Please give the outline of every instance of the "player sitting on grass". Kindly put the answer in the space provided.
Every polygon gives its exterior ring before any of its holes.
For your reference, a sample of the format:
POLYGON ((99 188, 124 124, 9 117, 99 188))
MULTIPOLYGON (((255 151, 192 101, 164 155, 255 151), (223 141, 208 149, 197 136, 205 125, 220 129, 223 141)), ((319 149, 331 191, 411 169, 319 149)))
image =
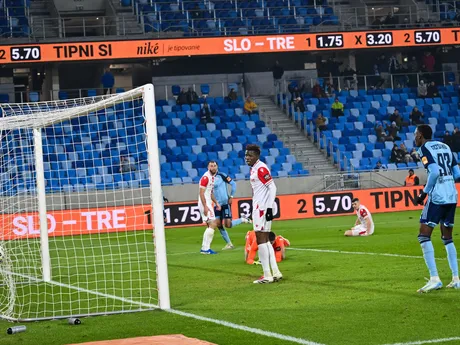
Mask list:
POLYGON ((204 233, 203 238, 202 247, 200 253, 203 254, 218 254, 210 248, 217 225, 213 205, 216 205, 216 209, 220 211, 220 206, 214 195, 214 190, 215 176, 217 172, 217 163, 211 160, 208 164, 208 171, 201 177, 199 184, 199 194, 198 205, 202 218, 203 222, 207 224, 207 228, 204 233))
POLYGON ((221 172, 217 172, 214 183, 214 195, 221 208, 220 210, 215 209, 215 215, 218 229, 227 245, 222 250, 233 249, 234 247, 225 228, 231 228, 242 223, 250 223, 250 220, 243 218, 232 220, 232 214, 231 207, 233 199, 233 196, 236 192, 236 183, 231 178, 231 177, 221 172), (228 193, 228 185, 232 186, 230 196, 228 193))
POLYGON ((365 206, 361 205, 359 199, 355 198, 352 201, 352 206, 356 212, 358 218, 357 219, 354 227, 350 230, 345 231, 344 236, 371 236, 374 232, 374 224, 371 215, 369 211, 365 206))
POLYGON ((460 178, 460 169, 457 164, 455 156, 447 145, 441 142, 431 140, 433 134, 432 129, 429 125, 419 125, 416 130, 415 135, 415 145, 421 148, 419 149, 421 160, 425 168, 428 172, 427 182, 421 194, 416 197, 415 204, 423 205, 428 194, 428 199, 423 209, 420 219, 420 228, 418 238, 422 248, 424 258, 430 274, 430 279, 427 284, 418 290, 419 294, 442 288, 443 285, 438 275, 434 253, 434 248, 431 241, 431 235, 435 226, 440 223, 442 237, 441 237, 446 249, 448 262, 452 272, 453 277, 451 283, 446 286, 450 288, 460 289, 460 283, 458 272, 457 252, 452 237, 453 228, 458 195, 455 184, 455 180, 460 178))
MULTIPOLYGON (((278 236, 273 232, 269 232, 269 238, 270 242, 275 252, 276 262, 278 263, 285 259, 285 248, 290 246, 290 241, 279 235, 278 236)), ((245 260, 247 264, 260 264, 260 262, 254 260, 258 249, 255 232, 253 231, 248 231, 246 235, 245 256, 245 260)))

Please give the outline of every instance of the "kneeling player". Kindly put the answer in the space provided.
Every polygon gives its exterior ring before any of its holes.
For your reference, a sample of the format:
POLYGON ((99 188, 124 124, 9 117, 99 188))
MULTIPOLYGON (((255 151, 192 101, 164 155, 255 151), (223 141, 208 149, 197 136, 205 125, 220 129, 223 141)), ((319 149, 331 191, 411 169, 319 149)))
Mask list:
POLYGON ((359 199, 356 198, 352 200, 352 206, 356 212, 358 218, 357 219, 354 227, 350 230, 345 231, 345 236, 371 236, 374 232, 374 224, 371 215, 369 211, 365 206, 361 205, 359 199))
MULTIPOLYGON (((285 248, 290 246, 290 241, 279 235, 278 236, 273 232, 269 232, 269 238, 270 242, 273 247, 275 254, 276 262, 280 262, 285 259, 285 248)), ((245 259, 246 263, 251 265, 253 264, 257 264, 259 263, 254 261, 258 248, 255 232, 249 230, 246 236, 245 255, 245 259)))

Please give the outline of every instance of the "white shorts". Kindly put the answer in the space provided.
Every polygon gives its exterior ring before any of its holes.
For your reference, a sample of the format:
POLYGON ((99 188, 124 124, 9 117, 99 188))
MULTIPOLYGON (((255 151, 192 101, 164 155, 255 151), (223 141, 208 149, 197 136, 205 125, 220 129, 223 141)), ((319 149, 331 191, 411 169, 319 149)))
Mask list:
POLYGON ((253 212, 252 216, 253 220, 253 227, 254 231, 265 232, 269 232, 271 231, 272 221, 266 221, 266 211, 263 211, 258 209, 254 209, 253 212))
MULTIPOLYGON (((366 226, 360 224, 360 225, 355 226, 351 229, 352 231, 352 235, 355 236, 360 236, 367 235, 366 226)), ((374 231, 373 227, 372 229, 371 227, 371 231, 369 235, 372 235, 374 231)))
POLYGON ((208 204, 207 205, 207 206, 209 210, 208 214, 204 214, 204 207, 202 203, 200 201, 198 205, 200 211, 203 222, 206 223, 209 221, 212 221, 216 219, 215 217, 214 208, 208 204))

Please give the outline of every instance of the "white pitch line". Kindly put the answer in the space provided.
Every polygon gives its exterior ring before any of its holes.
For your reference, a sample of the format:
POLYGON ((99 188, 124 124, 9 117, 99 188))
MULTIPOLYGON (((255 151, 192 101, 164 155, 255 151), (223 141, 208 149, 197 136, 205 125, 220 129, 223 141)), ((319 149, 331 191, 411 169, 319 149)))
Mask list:
MULTIPOLYGON (((418 259, 423 259, 423 256, 417 256, 398 254, 386 253, 364 252, 345 251, 337 250, 318 249, 310 248, 297 248, 289 247, 285 249, 296 251, 305 251, 325 253, 347 254, 352 255, 368 255, 373 256, 396 257, 407 258, 418 259)), ((447 259, 445 258, 436 258, 434 259, 444 261, 447 259)))
MULTIPOLYGON (((166 312, 202 321, 208 322, 227 327, 248 332, 282 340, 299 344, 308 345, 326 345, 319 343, 278 333, 267 331, 261 329, 244 326, 222 320, 205 317, 190 313, 180 311, 180 310, 171 309, 169 310, 163 310, 166 312)), ((91 290, 55 281, 50 281, 49 284, 50 284, 87 293, 106 298, 117 300, 131 304, 142 306, 142 307, 158 309, 158 305, 136 301, 129 299, 96 291, 91 290)), ((43 280, 31 276, 3 270, 0 270, 1 271, 37 282, 43 283, 43 280)))
POLYGON ((444 338, 428 340, 424 340, 409 342, 402 343, 386 344, 384 345, 414 345, 433 344, 437 343, 448 342, 458 340, 460 340, 460 337, 451 337, 449 338, 444 338))

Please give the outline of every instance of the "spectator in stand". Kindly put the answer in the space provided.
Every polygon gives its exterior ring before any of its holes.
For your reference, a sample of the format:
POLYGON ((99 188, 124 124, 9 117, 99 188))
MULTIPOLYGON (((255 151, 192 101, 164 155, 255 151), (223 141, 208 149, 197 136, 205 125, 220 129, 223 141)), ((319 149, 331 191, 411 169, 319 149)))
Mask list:
POLYGON ((413 162, 417 163, 421 161, 420 159, 420 155, 419 154, 415 148, 412 149, 410 154, 413 161, 413 162))
POLYGON ((377 64, 373 66, 373 73, 374 75, 369 79, 371 79, 372 87, 376 89, 381 88, 383 85, 386 79, 382 78, 379 66, 377 64))
POLYGON ((203 13, 197 2, 191 12, 192 16, 193 19, 198 20, 196 19, 201 19, 203 15, 203 13))
POLYGON ((291 95, 291 99, 293 103, 297 98, 302 97, 302 92, 304 88, 304 84, 302 87, 302 89, 299 89, 299 87, 297 85, 290 83, 288 87, 288 91, 289 91, 291 95))
POLYGON ((106 69, 104 74, 102 75, 101 80, 101 84, 103 85, 104 93, 105 94, 111 94, 114 86, 115 81, 114 76, 111 72, 110 69, 106 69))
POLYGON ((395 122, 397 127, 400 128, 401 128, 403 124, 403 120, 400 114, 398 109, 395 109, 394 113, 390 115, 389 119, 391 123, 392 122, 395 122))
POLYGON ((389 60, 389 64, 388 68, 390 73, 393 74, 397 73, 398 72, 400 68, 400 64, 398 60, 395 55, 392 55, 389 60))
POLYGON ((421 80, 419 85, 417 89, 419 99, 420 98, 426 98, 427 96, 427 87, 424 81, 422 80, 421 80))
POLYGON ((398 135, 399 129, 396 124, 396 122, 392 122, 390 126, 387 126, 387 129, 386 129, 389 135, 389 136, 393 138, 393 140, 401 140, 401 139, 398 135))
POLYGON ((396 164, 405 162, 404 161, 404 154, 397 145, 398 144, 394 144, 392 151, 391 150, 390 162, 396 164))
POLYGON ((404 185, 405 186, 416 186, 420 185, 420 183, 419 179, 415 174, 413 169, 409 169, 408 175, 405 180, 404 185))
POLYGON ((316 125, 317 128, 321 131, 326 130, 327 128, 326 122, 326 118, 320 113, 317 117, 315 121, 316 125))
POLYGON ((230 102, 235 101, 237 101, 238 97, 236 92, 234 88, 231 88, 230 93, 229 91, 228 97, 227 97, 230 102))
POLYGON ((410 81, 409 74, 408 76, 409 70, 407 64, 408 63, 405 63, 401 64, 399 69, 396 72, 397 74, 394 79, 396 83, 397 88, 403 88, 408 86, 410 81))
POLYGON ((296 97, 293 102, 294 106, 294 110, 303 113, 306 111, 303 98, 301 97, 296 97))
POLYGON ((331 114, 333 117, 337 117, 337 118, 344 115, 344 105, 340 102, 338 98, 336 98, 334 103, 332 105, 331 110, 331 114))
POLYGON ((460 131, 458 127, 455 127, 454 129, 453 136, 453 147, 452 151, 455 152, 460 152, 460 131))
POLYGON ((408 65, 410 74, 411 73, 418 73, 419 71, 419 64, 416 57, 412 55, 411 60, 408 65))
POLYGON ((450 133, 449 131, 446 131, 444 136, 443 137, 443 142, 450 147, 453 152, 453 137, 450 133))
POLYGON ((378 161, 375 166, 374 169, 375 171, 379 171, 386 170, 386 167, 379 161, 378 161))
POLYGON ((279 61, 276 61, 274 66, 271 69, 273 76, 275 89, 276 93, 279 93, 281 90, 281 86, 282 78, 284 74, 284 69, 279 63, 279 61))
POLYGON ((327 81, 325 87, 325 92, 327 97, 334 97, 335 95, 335 91, 336 91, 334 86, 332 82, 331 81, 327 81))
POLYGON ((378 122, 375 128, 376 135, 379 141, 383 142, 388 141, 392 141, 394 140, 393 137, 389 136, 385 130, 384 131, 382 124, 378 122))
POLYGON ((314 86, 312 91, 313 97, 317 98, 321 98, 326 97, 325 93, 323 89, 317 81, 314 86))
POLYGON ((257 113, 257 104, 251 99, 253 98, 248 97, 247 98, 244 104, 244 111, 245 113, 250 115, 251 114, 257 113))
POLYGON ((433 81, 428 85, 427 92, 427 97, 430 98, 438 97, 439 96, 439 92, 437 86, 436 86, 434 81, 433 81))
POLYGON ((187 95, 187 104, 191 105, 192 104, 196 104, 200 103, 198 101, 199 98, 196 92, 190 87, 187 92, 186 97, 187 95))
POLYGON ((342 75, 344 78, 345 83, 349 89, 351 86, 354 80, 353 76, 357 73, 356 72, 349 64, 344 70, 342 73, 342 75))
POLYGON ((412 160, 411 156, 406 147, 403 143, 401 143, 400 148, 400 149, 402 152, 404 159, 405 162, 407 163, 412 162, 412 160))
POLYGON ((130 162, 129 158, 125 156, 121 156, 120 159, 120 173, 124 173, 134 171, 136 170, 136 167, 130 162))
POLYGON ((415 106, 410 114, 411 124, 416 126, 417 125, 425 123, 421 120, 424 116, 419 110, 418 107, 415 106))
POLYGON ((434 71, 435 63, 435 59, 433 55, 428 51, 429 52, 425 52, 424 56, 422 59, 422 64, 425 65, 426 71, 430 73, 434 71))
POLYGON ((372 22, 371 27, 371 29, 380 29, 383 22, 384 22, 384 18, 378 17, 372 22))
POLYGON ((187 93, 184 88, 182 88, 177 99, 176 103, 179 105, 181 105, 188 104, 187 97, 187 93))
POLYGON ((395 28, 395 27, 397 23, 397 19, 394 15, 394 14, 390 12, 386 18, 384 23, 387 29, 388 28, 395 28))
POLYGON ((200 119, 203 124, 210 123, 214 123, 214 121, 211 116, 211 112, 210 111, 209 106, 206 101, 203 105, 203 106, 200 111, 200 119))

